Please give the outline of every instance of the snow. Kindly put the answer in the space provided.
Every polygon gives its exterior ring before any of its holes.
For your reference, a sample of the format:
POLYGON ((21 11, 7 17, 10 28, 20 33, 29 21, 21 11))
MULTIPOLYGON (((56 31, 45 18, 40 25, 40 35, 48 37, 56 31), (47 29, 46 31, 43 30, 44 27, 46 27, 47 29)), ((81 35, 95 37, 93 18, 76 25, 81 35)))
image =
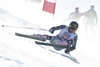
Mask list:
MULTIPOLYGON (((71 67, 75 66, 76 67, 99 67, 100 63, 100 57, 99 53, 100 49, 99 50, 100 38, 100 32, 99 22, 97 26, 95 26, 95 32, 94 30, 95 35, 92 34, 91 29, 89 29, 88 33, 84 27, 84 25, 85 25, 82 20, 79 20, 80 24, 79 28, 77 31, 79 37, 76 50, 72 51, 71 54, 74 57, 79 61, 76 64, 75 60, 74 60, 65 54, 68 57, 61 56, 48 50, 49 49, 55 50, 53 47, 43 46, 47 48, 48 49, 44 49, 34 43, 35 40, 31 39, 24 38, 16 36, 13 34, 16 32, 28 34, 40 33, 43 34, 54 35, 58 33, 60 31, 56 31, 54 34, 50 34, 47 30, 51 27, 54 26, 56 26, 62 24, 69 24, 70 20, 63 22, 64 19, 69 16, 70 13, 73 12, 75 7, 79 5, 80 11, 84 12, 88 10, 89 9, 91 5, 95 5, 95 9, 97 13, 98 17, 98 23, 99 21, 99 0, 92 0, 94 1, 86 0, 82 1, 78 0, 77 1, 69 0, 71 1, 61 0, 57 0, 57 3, 55 15, 42 11, 43 1, 43 0, 39 1, 41 2, 36 2, 36 0, 0 0, 0 25, 5 25, 5 27, 0 27, 0 67, 67 67, 67 66, 71 67), (33 28, 37 28, 35 29, 25 29, 22 27, 33 28), (41 28, 46 30, 46 31, 40 30, 41 28), (19 28, 14 28, 16 27, 21 27, 19 28), (88 36, 86 35, 89 34, 88 36), (7 27, 8 26, 10 27, 7 27)), ((64 54, 64 50, 60 51, 58 51, 64 54)))

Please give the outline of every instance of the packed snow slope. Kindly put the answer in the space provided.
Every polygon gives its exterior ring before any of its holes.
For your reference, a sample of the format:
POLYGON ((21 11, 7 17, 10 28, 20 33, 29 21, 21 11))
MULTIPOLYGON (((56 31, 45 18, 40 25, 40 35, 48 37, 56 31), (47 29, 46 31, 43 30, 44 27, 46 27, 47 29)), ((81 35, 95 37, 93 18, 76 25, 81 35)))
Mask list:
POLYGON ((98 17, 98 23, 99 21, 100 13, 99 15, 100 10, 99 6, 99 0, 94 0, 92 1, 88 0, 84 0, 83 2, 79 0, 77 1, 69 0, 71 1, 61 0, 57 0, 57 4, 56 8, 55 15, 42 11, 43 3, 45 1, 41 0, 37 0, 39 1, 33 0, 0 0, 0 67, 68 67, 74 67, 72 66, 79 67, 99 67, 100 65, 100 53, 99 55, 100 47, 99 45, 100 43, 99 39, 100 41, 99 22, 97 25, 93 26, 94 28, 93 32, 90 27, 87 33, 86 28, 84 28, 85 24, 86 23, 81 23, 83 22, 82 18, 83 20, 84 14, 81 18, 78 23, 80 25, 78 30, 77 31, 79 39, 78 40, 76 50, 71 52, 72 57, 69 56, 64 53, 64 50, 58 51, 57 51, 52 47, 46 46, 42 46, 46 48, 45 50, 33 42, 36 40, 24 38, 16 36, 15 37, 15 32, 17 32, 25 34, 42 34, 55 35, 60 31, 56 31, 54 34, 50 34, 47 30, 53 26, 56 26, 61 24, 65 24, 67 25, 72 20, 62 21, 67 18, 71 12, 73 12, 75 7, 80 7, 80 8, 83 13, 87 10, 89 9, 90 5, 95 5, 98 17), (56 51, 56 52, 64 54, 64 56, 62 56, 56 53, 49 51, 48 49, 56 51), (34 29, 29 29, 29 28, 33 28, 34 29), (45 29, 46 30, 41 30, 41 29, 45 29), (1 26, 4 25, 4 27, 1 26), (81 4, 86 4, 84 5, 81 4), (66 9, 65 7, 66 5, 66 9), (70 3, 72 4, 69 4, 70 3))

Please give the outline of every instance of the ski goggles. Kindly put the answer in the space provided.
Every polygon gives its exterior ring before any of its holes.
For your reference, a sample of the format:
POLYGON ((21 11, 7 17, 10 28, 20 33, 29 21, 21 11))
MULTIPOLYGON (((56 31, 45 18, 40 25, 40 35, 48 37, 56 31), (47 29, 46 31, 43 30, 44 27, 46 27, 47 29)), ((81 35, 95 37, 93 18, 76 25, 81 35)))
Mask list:
POLYGON ((77 28, 71 27, 70 28, 70 29, 75 30, 77 30, 77 28))
POLYGON ((71 24, 70 27, 75 28, 77 29, 78 27, 78 25, 76 24, 71 24))

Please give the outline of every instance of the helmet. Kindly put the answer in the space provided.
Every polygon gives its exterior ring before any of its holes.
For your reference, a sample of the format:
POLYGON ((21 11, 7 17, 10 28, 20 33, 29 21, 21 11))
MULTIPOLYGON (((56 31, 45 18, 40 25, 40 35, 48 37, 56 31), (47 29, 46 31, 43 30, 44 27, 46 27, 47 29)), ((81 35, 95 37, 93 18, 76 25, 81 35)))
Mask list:
POLYGON ((76 21, 72 21, 69 26, 73 28, 76 28, 77 29, 79 25, 78 24, 76 21))

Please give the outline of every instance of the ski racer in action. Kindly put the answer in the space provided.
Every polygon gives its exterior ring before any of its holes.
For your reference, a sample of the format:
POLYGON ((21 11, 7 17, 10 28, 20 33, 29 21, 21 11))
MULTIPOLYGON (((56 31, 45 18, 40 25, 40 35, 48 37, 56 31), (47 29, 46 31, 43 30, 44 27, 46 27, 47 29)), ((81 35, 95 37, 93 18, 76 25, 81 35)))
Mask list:
POLYGON ((49 40, 51 44, 52 42, 53 45, 57 44, 55 45, 59 44, 58 45, 66 46, 65 49, 66 47, 65 53, 70 53, 70 51, 72 51, 76 49, 76 45, 77 41, 78 38, 76 37, 78 37, 76 31, 77 30, 79 26, 77 22, 76 21, 72 21, 69 25, 70 26, 62 25, 50 28, 49 31, 49 32, 53 34, 55 32, 53 31, 60 30, 59 34, 58 34, 55 36, 43 35, 39 34, 27 35, 22 34, 18 33, 15 33, 15 35, 25 37, 34 39, 44 41, 49 40))
MULTIPOLYGON (((42 38, 44 38, 45 40, 49 40, 51 43, 54 43, 54 44, 67 45, 67 48, 66 48, 65 53, 69 53, 71 51, 75 50, 76 47, 77 39, 79 39, 77 38, 78 37, 76 31, 78 29, 78 26, 79 26, 78 23, 76 21, 73 21, 69 24, 69 26, 66 26, 66 25, 60 25, 60 26, 52 27, 51 29, 49 29, 49 32, 53 34, 55 30, 56 31, 56 30, 61 30, 60 33, 57 35, 56 36, 49 36, 49 35, 40 35, 40 36, 42 36, 42 38)), ((39 35, 39 34, 38 34, 39 35)), ((36 36, 37 36, 37 35, 36 36)))

